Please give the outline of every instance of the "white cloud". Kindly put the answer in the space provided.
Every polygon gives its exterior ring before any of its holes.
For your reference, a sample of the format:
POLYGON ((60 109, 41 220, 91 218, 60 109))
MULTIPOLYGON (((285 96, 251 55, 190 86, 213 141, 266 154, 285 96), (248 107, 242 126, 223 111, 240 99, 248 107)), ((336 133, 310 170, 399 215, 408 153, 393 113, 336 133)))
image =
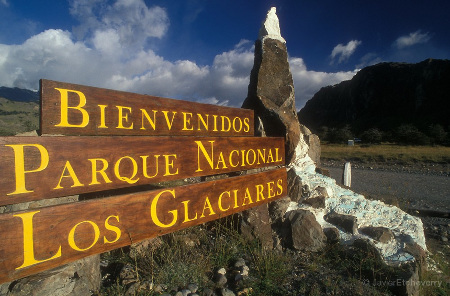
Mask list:
POLYGON ((346 45, 340 44, 334 47, 330 56, 332 65, 335 61, 335 58, 339 57, 338 58, 338 64, 347 60, 354 53, 356 49, 362 42, 357 40, 350 40, 346 45))
POLYGON ((294 57, 289 59, 290 66, 294 81, 296 101, 296 107, 299 111, 313 95, 321 88, 329 85, 333 85, 341 82, 345 80, 349 80, 356 74, 358 70, 342 72, 336 72, 332 73, 312 71, 307 69, 303 59, 294 57))
POLYGON ((394 43, 394 46, 400 49, 411 46, 417 44, 425 43, 429 41, 431 37, 430 37, 428 32, 424 33, 422 33, 420 29, 418 31, 410 33, 409 35, 398 37, 394 43))
POLYGON ((0 0, 0 4, 5 5, 3 6, 9 7, 9 3, 8 0, 0 0))
POLYGON ((74 29, 75 35, 81 40, 88 40, 92 37, 92 42, 103 32, 108 32, 110 35, 112 31, 118 36, 118 41, 123 49, 128 51, 131 49, 140 50, 144 48, 146 41, 150 38, 162 38, 167 31, 170 23, 165 9, 158 6, 148 7, 143 0, 116 0, 113 5, 108 5, 108 0, 73 0, 70 4, 70 13, 80 21, 80 25, 74 29))
MULTIPOLYGON (((13 45, 0 44, 0 81, 2 86, 36 89, 41 78, 152 95, 240 107, 247 94, 250 74, 254 60, 253 42, 243 39, 230 50, 216 55, 212 64, 202 66, 193 61, 187 60, 169 61, 152 50, 144 48, 146 38, 161 36, 169 23, 164 9, 145 8, 142 0, 118 0, 115 5, 107 6, 105 0, 76 0, 71 3, 71 12, 85 21, 77 29, 86 29, 83 34, 83 39, 76 38, 75 33, 57 29, 50 29, 33 36, 21 44, 13 45), (135 38, 139 44, 129 45, 125 40, 132 37, 117 15, 122 10, 127 12, 122 16, 132 23, 136 23, 143 18, 161 25, 157 31, 145 31, 145 28, 137 29, 135 38), (160 13, 159 17, 151 13, 160 13)), ((356 72, 323 73, 308 70, 301 58, 290 58, 290 64, 296 88, 297 109, 301 107, 322 87, 351 78, 356 72)))

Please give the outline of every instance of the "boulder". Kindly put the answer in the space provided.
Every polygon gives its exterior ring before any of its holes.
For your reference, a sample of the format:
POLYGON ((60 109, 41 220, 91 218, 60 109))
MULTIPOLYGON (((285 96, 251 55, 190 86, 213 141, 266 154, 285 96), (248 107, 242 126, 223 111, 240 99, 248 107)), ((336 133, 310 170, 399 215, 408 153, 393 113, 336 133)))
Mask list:
POLYGON ((324 220, 336 226, 346 232, 352 234, 357 234, 357 218, 353 216, 349 215, 338 214, 338 213, 333 212, 324 216, 324 220))
POLYGON ((387 228, 383 227, 377 227, 367 226, 369 227, 364 227, 359 229, 360 232, 372 238, 373 239, 382 243, 386 243, 392 239, 394 238, 394 236, 391 230, 387 228))
POLYGON ((264 127, 264 131, 267 136, 283 136, 286 140, 286 159, 288 164, 295 156, 295 151, 301 136, 300 125, 296 113, 294 87, 293 80, 288 61, 288 55, 285 42, 280 33, 278 19, 275 13, 275 7, 268 12, 266 19, 261 28, 259 38, 255 43, 255 51, 254 64, 251 74, 247 97, 241 107, 255 110, 255 131, 261 126, 260 121, 264 127))
POLYGON ((98 255, 94 255, 83 259, 57 268, 39 273, 10 283, 2 284, 0 290, 2 295, 6 296, 37 295, 50 295, 55 296, 78 295, 90 295, 94 292, 99 291, 101 282, 100 265, 100 260, 98 255))
POLYGON ((326 238, 321 226, 316 220, 315 215, 307 210, 300 209, 291 211, 286 214, 286 228, 289 229, 289 236, 286 240, 288 247, 295 249, 295 250, 316 252, 320 250, 325 246, 326 238))

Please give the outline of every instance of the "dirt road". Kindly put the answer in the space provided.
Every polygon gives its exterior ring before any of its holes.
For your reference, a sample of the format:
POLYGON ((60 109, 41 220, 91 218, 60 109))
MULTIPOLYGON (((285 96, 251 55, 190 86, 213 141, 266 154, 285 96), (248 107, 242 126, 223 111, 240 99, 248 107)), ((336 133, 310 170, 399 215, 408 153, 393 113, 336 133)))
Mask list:
MULTIPOLYGON (((352 172, 351 189, 357 192, 372 197, 390 198, 395 197, 401 203, 400 207, 417 209, 434 210, 450 213, 450 177, 441 175, 399 172, 393 172, 384 170, 352 168, 352 172)), ((331 176, 340 184, 342 177, 343 167, 324 167, 330 171, 331 176)))

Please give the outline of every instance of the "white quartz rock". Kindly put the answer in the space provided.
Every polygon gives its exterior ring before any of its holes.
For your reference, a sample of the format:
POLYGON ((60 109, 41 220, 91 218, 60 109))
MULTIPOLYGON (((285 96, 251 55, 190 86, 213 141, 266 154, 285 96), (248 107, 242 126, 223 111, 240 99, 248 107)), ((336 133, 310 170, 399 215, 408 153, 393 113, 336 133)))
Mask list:
POLYGON ((279 20, 276 14, 276 8, 272 7, 267 14, 266 18, 260 29, 259 34, 259 38, 262 42, 265 38, 269 38, 278 40, 284 43, 286 43, 285 39, 281 36, 279 22, 279 20))

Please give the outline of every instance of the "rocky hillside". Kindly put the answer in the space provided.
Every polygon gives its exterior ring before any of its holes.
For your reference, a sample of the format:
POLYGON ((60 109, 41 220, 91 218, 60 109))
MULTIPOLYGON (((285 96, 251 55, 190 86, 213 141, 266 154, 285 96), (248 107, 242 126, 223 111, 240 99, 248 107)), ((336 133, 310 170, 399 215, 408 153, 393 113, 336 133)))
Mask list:
POLYGON ((17 134, 38 129, 39 123, 39 107, 38 103, 34 102, 22 102, 9 100, 0 96, 0 136, 8 136, 17 134))
POLYGON ((382 63, 362 69, 349 81, 345 81, 333 86, 324 87, 312 97, 298 114, 300 122, 314 131, 318 131, 321 127, 338 128, 349 125, 356 135, 371 128, 376 128, 382 131, 391 131, 401 125, 410 124, 422 130, 433 124, 437 124, 448 130, 450 123, 450 60, 439 60, 429 59, 416 64, 398 63, 382 63))
POLYGON ((39 101, 39 96, 38 92, 25 89, 17 88, 18 87, 12 88, 1 86, 0 89, 0 96, 9 100, 21 102, 33 102, 38 103, 39 101))

